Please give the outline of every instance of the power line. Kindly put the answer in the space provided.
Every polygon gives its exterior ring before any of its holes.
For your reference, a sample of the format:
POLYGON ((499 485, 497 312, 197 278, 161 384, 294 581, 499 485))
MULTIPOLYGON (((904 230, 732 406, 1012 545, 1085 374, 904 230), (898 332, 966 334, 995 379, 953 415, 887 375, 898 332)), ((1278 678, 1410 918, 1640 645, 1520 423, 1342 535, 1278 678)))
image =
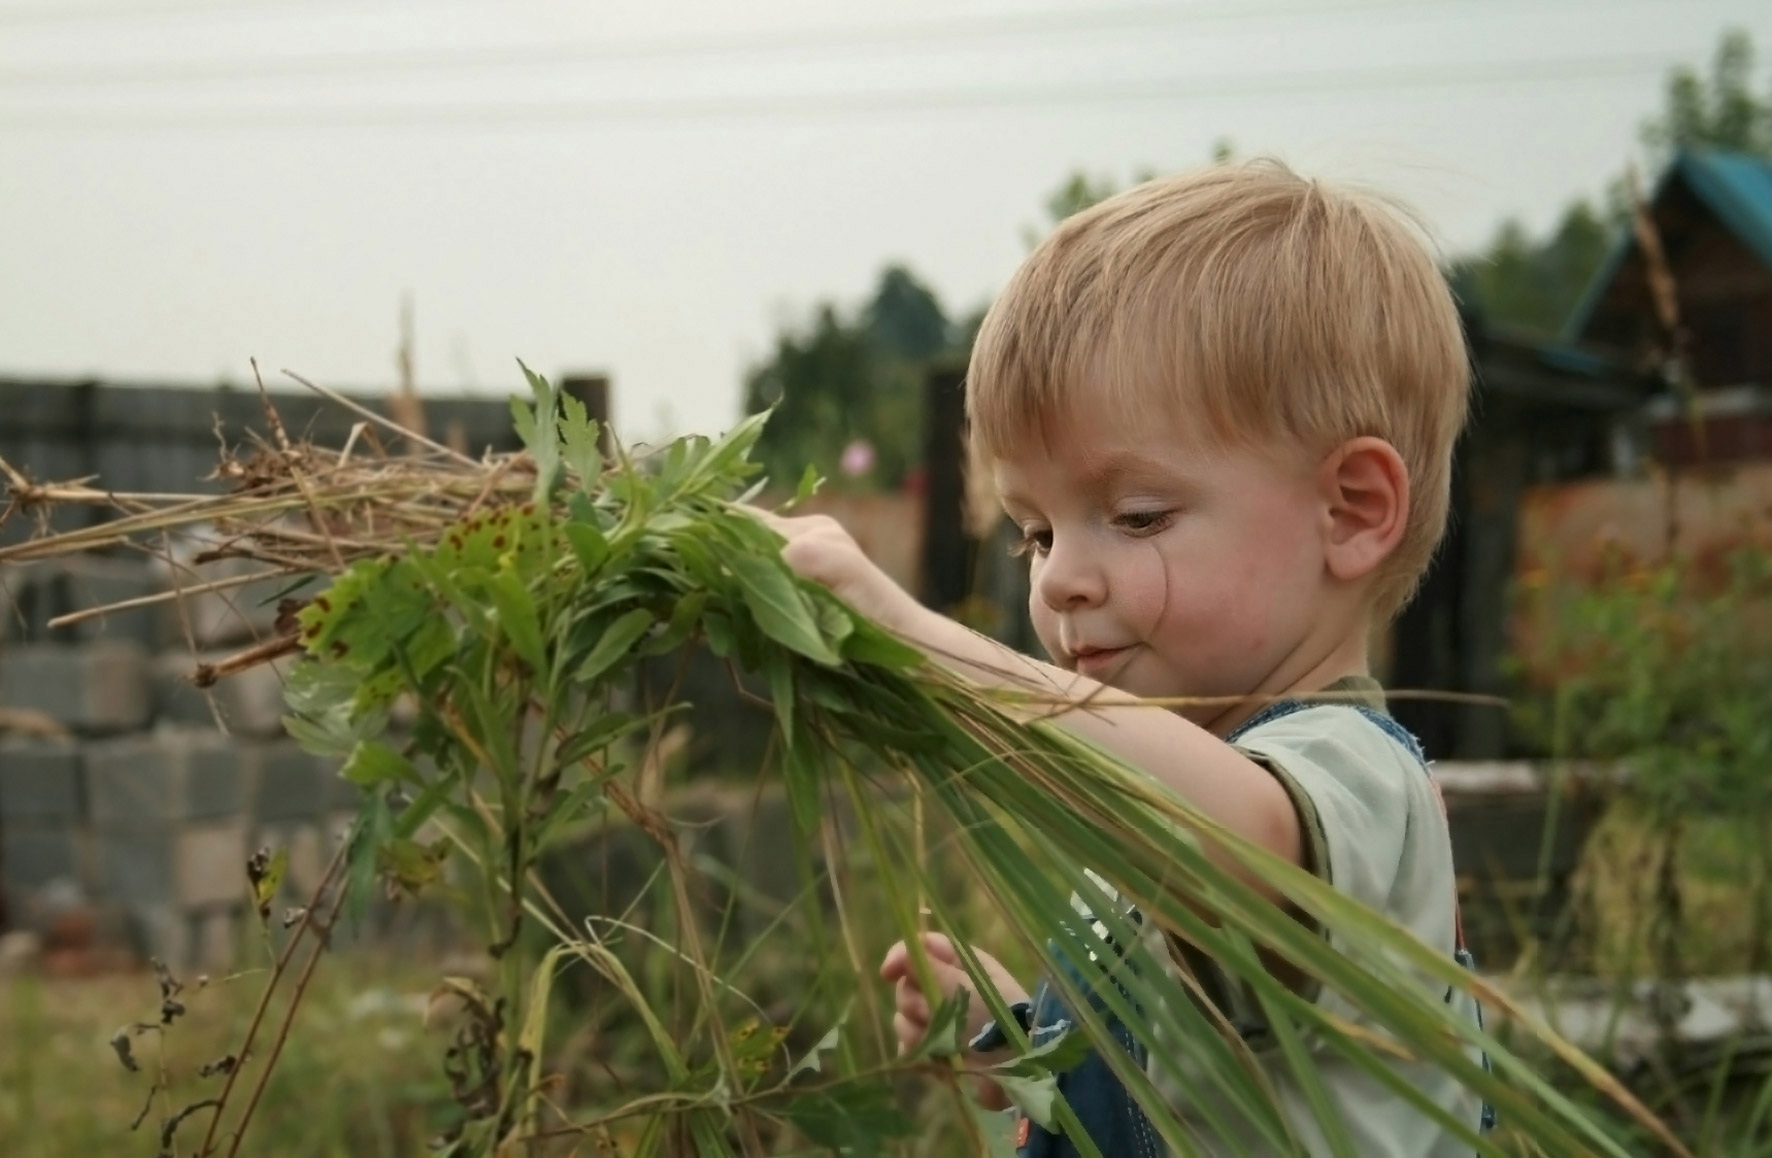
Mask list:
POLYGON ((0 111, 0 130, 88 130, 456 127, 800 118, 1055 106, 1107 105, 1162 100, 1203 100, 1264 96, 1395 91, 1514 83, 1529 84, 1662 74, 1680 62, 1663 54, 1549 59, 1538 61, 1310 72, 1285 75, 1164 78, 1066 86, 1047 85, 721 96, 672 100, 618 101, 595 99, 516 103, 448 102, 322 107, 295 105, 253 108, 46 108, 0 111))
MULTIPOLYGON (((210 0, 171 0, 167 3, 149 4, 113 3, 74 4, 40 2, 29 4, 0 6, 0 24, 53 25, 117 21, 132 22, 187 18, 232 18, 287 14, 307 14, 320 10, 363 9, 363 0, 270 0, 262 3, 217 4, 210 0)), ((400 7, 432 7, 436 5, 412 3, 400 7)))
MULTIPOLYGON (((611 41, 520 46, 484 46, 346 54, 326 53, 251 59, 235 57, 80 66, 77 72, 64 65, 0 69, 0 87, 71 85, 81 87, 344 76, 384 77, 439 72, 547 67, 557 65, 899 47, 990 38, 1084 33, 1180 25, 1232 24, 1292 17, 1329 17, 1405 9, 1428 15, 1493 12, 1495 0, 1342 0, 1338 2, 1243 3, 1147 3, 1109 7, 982 14, 907 24, 879 24, 763 32, 733 31, 611 41)), ((1542 9, 1542 0, 1517 0, 1542 9)), ((1638 0, 1666 5, 1671 0, 1638 0)))

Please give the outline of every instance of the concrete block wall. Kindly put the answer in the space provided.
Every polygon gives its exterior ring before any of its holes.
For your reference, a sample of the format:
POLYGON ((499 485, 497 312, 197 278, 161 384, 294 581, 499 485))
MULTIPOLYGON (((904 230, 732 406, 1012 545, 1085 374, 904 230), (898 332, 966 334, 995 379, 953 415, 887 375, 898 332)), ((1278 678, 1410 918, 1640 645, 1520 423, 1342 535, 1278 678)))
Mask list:
POLYGON ((141 608, 52 630, 57 615, 167 590, 168 570, 143 558, 129 557, 9 568, 0 578, 0 750, 0 928, 97 930, 116 944, 101 948, 166 959, 182 968, 221 968, 230 963, 251 910, 245 863, 258 847, 285 848, 291 857, 282 903, 297 904, 311 894, 355 807, 354 790, 336 775, 337 762, 304 754, 282 731, 282 668, 267 665, 199 691, 187 678, 197 665, 251 642, 269 626, 264 598, 209 596, 141 608), (93 919, 65 920, 74 909, 93 919))

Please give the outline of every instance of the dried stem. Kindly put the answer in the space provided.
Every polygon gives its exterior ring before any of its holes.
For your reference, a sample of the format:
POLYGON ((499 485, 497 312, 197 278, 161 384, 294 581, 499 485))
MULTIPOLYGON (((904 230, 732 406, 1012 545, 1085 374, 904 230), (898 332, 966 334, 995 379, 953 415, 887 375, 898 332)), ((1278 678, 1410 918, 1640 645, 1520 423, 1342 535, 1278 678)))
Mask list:
MULTIPOLYGON (((269 1053, 266 1057, 245 1107, 232 1133, 227 1158, 236 1158, 249 1125, 284 1047, 318 962, 326 951, 326 941, 342 907, 346 890, 340 887, 336 892, 324 925, 320 926, 320 942, 314 945, 299 977, 269 1053)), ((311 904, 301 920, 304 928, 312 925, 314 908, 311 904)), ((230 1073, 239 1071, 236 1065, 230 1073)))
MULTIPOLYGON (((218 1099, 219 1104, 197 1152, 199 1158, 206 1158, 214 1152, 215 1137, 222 1115, 245 1064, 273 997, 301 940, 315 924, 315 913, 345 862, 350 843, 344 842, 335 853, 311 898, 306 912, 292 933, 275 962, 237 1053, 241 1062, 228 1073, 218 1099)), ((246 1124, 244 1117, 235 1134, 230 1154, 236 1151, 246 1124)), ((288 1022, 284 1021, 283 1034, 287 1034, 288 1022)), ((342 900, 344 890, 340 888, 338 897, 342 900)), ((276 1049, 281 1050, 281 1035, 276 1049)), ((256 1106, 256 1090, 252 1101, 256 1106)))

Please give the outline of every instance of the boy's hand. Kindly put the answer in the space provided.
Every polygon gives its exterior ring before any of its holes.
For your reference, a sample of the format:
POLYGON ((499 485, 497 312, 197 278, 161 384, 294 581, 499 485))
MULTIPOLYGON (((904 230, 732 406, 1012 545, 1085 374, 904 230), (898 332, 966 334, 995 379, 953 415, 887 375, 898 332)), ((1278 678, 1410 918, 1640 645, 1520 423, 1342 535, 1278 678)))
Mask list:
MULTIPOLYGON (((895 1007, 894 1026, 901 1054, 915 1048, 926 1036, 934 1005, 946 1000, 957 990, 974 988, 950 939, 938 933, 922 934, 922 945, 928 957, 938 991, 933 1004, 918 983, 908 945, 902 940, 891 947, 880 968, 882 978, 895 985, 895 1007)), ((1026 991, 1004 966, 987 953, 973 949, 991 982, 1008 1005, 1027 1000, 1026 991)), ((976 997, 968 1003, 965 1024, 959 1033, 962 1045, 976 1037, 991 1019, 989 1008, 976 997)), ((981 1077, 977 1082, 978 1100, 988 1109, 1005 1109, 1009 1101, 995 1083, 981 1077)), ((989 1061, 981 1057, 973 1061, 989 1061)))
POLYGON ((865 617, 899 634, 914 635, 917 621, 932 614, 866 556, 853 537, 834 519, 823 515, 785 517, 758 510, 758 516, 788 541, 783 549, 783 558, 797 574, 823 585, 865 617))

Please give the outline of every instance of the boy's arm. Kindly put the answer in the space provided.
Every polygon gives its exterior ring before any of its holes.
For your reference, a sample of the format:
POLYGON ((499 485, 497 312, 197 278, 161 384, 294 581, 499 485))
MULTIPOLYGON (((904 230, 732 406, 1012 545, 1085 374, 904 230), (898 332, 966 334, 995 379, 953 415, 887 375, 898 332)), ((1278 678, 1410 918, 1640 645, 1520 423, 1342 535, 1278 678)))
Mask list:
MULTIPOLYGON (((857 610, 927 652, 931 658, 981 685, 1031 690, 1089 703, 1088 708, 1058 717, 1067 728, 1146 772, 1219 823, 1296 864, 1305 862, 1305 844, 1297 811, 1287 790, 1273 775, 1210 733, 1173 712, 1153 709, 1135 698, 1080 675, 1024 656, 922 606, 867 559, 851 536, 833 520, 820 516, 790 519, 765 516, 788 541, 783 556, 798 573, 830 588, 857 610)), ((1278 897, 1208 841, 1206 851, 1275 901, 1278 897)))

